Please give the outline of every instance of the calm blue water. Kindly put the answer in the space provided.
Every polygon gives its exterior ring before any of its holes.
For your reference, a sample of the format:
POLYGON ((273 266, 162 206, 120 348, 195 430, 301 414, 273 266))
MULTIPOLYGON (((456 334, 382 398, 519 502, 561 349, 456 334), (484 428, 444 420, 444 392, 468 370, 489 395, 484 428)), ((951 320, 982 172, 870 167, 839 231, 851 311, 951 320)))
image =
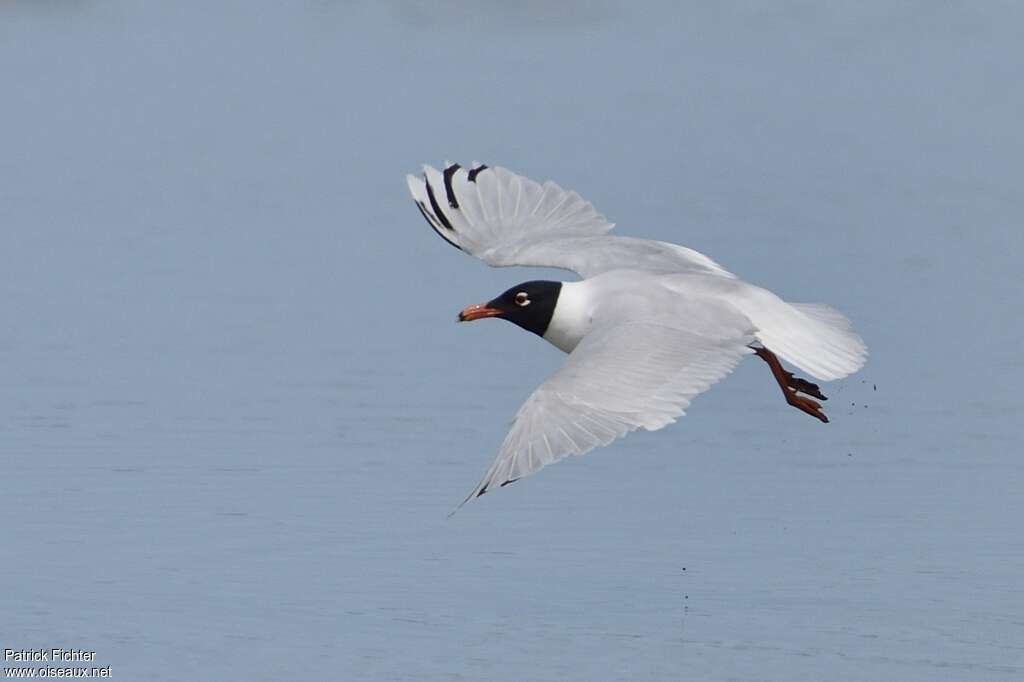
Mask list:
POLYGON ((1021 222, 1024 215, 1020 7, 1007 3, 820 8, 791 2, 771 9, 599 3, 548 5, 310 2, 294 3, 6 2, 0 10, 3 151, 0 155, 0 586, 0 648, 86 648, 120 680, 660 680, 1011 680, 1024 678, 1024 459, 1021 454, 1021 222), (783 404, 765 367, 752 361, 695 403, 683 422, 556 466, 445 516, 486 470, 518 405, 562 360, 557 350, 503 322, 454 325, 455 311, 542 272, 491 270, 440 243, 406 197, 403 173, 446 159, 487 160, 577 189, 629 234, 686 243, 793 301, 826 301, 847 312, 873 353, 861 374, 827 386, 827 428, 783 404))

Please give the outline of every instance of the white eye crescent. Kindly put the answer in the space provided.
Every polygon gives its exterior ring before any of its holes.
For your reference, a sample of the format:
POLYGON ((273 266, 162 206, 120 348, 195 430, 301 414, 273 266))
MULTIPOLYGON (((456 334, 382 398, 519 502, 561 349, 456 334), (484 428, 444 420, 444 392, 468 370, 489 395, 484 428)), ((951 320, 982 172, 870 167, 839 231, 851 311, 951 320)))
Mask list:
POLYGON ((515 303, 520 306, 524 307, 530 304, 531 302, 526 292, 518 292, 514 298, 515 303))

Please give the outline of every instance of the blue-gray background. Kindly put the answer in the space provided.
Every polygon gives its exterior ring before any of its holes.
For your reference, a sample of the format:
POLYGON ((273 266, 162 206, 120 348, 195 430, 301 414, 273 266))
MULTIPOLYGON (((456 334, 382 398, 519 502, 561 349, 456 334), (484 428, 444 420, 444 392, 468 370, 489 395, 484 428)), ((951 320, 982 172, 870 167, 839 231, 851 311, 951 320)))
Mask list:
POLYGON ((1024 676, 1024 460, 1021 453, 1021 301, 1024 15, 1018 3, 730 4, 335 2, 136 3, 39 0, 0 5, 0 487, 0 647, 90 648, 118 679, 592 680, 597 679, 863 680, 1020 679, 1024 676), (406 195, 403 174, 445 159, 490 161, 579 190, 627 234, 683 242, 794 301, 827 301, 848 313, 873 353, 863 372, 829 387, 827 428, 784 405, 765 367, 751 361, 698 401, 677 426, 640 434, 484 498, 445 518, 487 467, 519 402, 562 361, 558 351, 502 322, 455 326, 454 312, 538 273, 488 269, 437 240, 406 195))

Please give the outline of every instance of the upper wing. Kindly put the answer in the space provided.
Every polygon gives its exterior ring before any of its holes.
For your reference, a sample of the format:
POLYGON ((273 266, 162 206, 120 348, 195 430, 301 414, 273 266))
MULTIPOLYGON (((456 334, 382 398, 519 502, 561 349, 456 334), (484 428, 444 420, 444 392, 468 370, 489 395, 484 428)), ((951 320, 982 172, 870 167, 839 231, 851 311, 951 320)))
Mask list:
POLYGON ((710 331, 700 332, 649 322, 627 322, 592 329, 569 356, 565 364, 539 387, 520 408, 496 459, 484 477, 465 501, 534 472, 569 455, 581 455, 639 428, 657 430, 683 415, 691 400, 730 372, 744 355, 749 354, 754 335, 747 319, 738 313, 715 309, 716 323, 710 331))
POLYGON ((475 166, 468 171, 457 164, 447 164, 443 172, 425 165, 423 177, 407 176, 409 189, 425 219, 439 235, 451 244, 493 266, 537 266, 563 268, 588 277, 613 269, 623 268, 673 272, 695 270, 729 276, 728 272, 699 252, 670 243, 605 235, 614 226, 575 192, 567 191, 551 181, 541 184, 500 167, 475 166))

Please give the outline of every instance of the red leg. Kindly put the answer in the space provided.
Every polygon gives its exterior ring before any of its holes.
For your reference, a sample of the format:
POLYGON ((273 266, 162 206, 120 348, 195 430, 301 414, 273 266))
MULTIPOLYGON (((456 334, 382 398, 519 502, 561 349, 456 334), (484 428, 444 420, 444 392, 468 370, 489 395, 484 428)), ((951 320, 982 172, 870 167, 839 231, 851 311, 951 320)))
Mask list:
POLYGON ((752 347, 756 355, 767 363, 781 389, 788 404, 816 418, 825 423, 829 421, 827 417, 821 410, 820 404, 810 398, 798 394, 798 391, 808 393, 823 400, 827 399, 820 392, 817 385, 802 379, 794 377, 792 373, 786 372, 775 354, 763 347, 752 347))

